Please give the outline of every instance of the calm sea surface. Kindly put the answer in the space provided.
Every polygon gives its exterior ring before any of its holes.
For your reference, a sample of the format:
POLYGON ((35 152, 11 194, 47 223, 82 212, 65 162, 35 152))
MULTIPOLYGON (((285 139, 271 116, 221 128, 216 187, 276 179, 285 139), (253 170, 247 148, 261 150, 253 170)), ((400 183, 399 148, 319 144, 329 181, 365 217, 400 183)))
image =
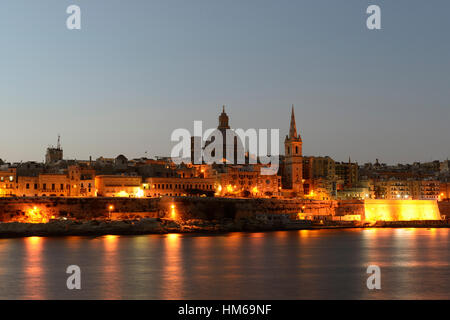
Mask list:
POLYGON ((0 239, 0 299, 450 299, 450 229, 348 229, 344 230, 326 230, 255 233, 232 233, 220 235, 163 235, 45 238, 0 239), (378 265, 381 269, 381 290, 375 292, 367 290, 366 281, 369 276, 365 271, 369 265, 378 265), (81 290, 68 290, 66 286, 66 268, 70 265, 78 265, 81 269, 81 290))

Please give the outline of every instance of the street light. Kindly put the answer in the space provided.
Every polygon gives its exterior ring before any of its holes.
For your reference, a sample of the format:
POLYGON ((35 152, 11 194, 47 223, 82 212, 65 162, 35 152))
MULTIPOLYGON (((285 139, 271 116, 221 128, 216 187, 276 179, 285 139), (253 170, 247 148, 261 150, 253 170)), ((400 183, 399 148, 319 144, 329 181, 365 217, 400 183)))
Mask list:
POLYGON ((111 220, 111 211, 114 210, 114 206, 112 205, 111 204, 108 208, 109 212, 109 220, 111 220))

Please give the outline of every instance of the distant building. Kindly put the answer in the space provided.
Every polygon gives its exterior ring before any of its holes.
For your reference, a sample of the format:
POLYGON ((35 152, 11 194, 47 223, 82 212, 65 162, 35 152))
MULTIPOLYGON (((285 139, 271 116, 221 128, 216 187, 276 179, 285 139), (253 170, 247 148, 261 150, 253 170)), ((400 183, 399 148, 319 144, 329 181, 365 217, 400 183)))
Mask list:
POLYGON ((95 184, 97 191, 97 195, 103 197, 143 197, 144 193, 142 187, 142 178, 139 176, 111 175, 100 175, 95 177, 95 184))
POLYGON ((336 196, 336 185, 335 162, 332 158, 328 157, 303 157, 303 168, 304 194, 310 198, 313 198, 322 200, 330 199, 336 196))
POLYGON ((143 186, 146 197, 175 196, 185 196, 206 195, 213 196, 215 192, 215 183, 213 178, 190 178, 168 177, 170 178, 162 177, 151 177, 146 179, 145 180, 143 186))
MULTIPOLYGON (((205 143, 203 150, 208 150, 207 147, 211 145, 215 147, 210 154, 204 152, 204 156, 209 156, 213 158, 218 157, 222 152, 221 158, 216 163, 235 165, 238 164, 245 164, 245 150, 243 142, 240 138, 231 128, 229 124, 229 118, 225 110, 225 106, 223 106, 222 112, 219 116, 219 124, 216 130, 211 134, 209 138, 205 143), (221 145, 215 146, 219 143, 216 140, 216 136, 221 137, 222 141, 221 145)), ((199 164, 199 153, 196 149, 198 146, 199 142, 201 143, 200 137, 191 137, 191 155, 192 163, 199 164)))
POLYGON ((14 191, 14 196, 23 197, 92 197, 96 196, 95 187, 95 172, 93 169, 84 167, 78 165, 74 165, 59 173, 49 173, 41 172, 36 175, 18 175, 17 180, 17 185, 14 191))
POLYGON ((388 180, 372 180, 371 184, 372 184, 371 188, 374 192, 374 197, 378 199, 397 200, 413 199, 414 200, 438 200, 439 198, 441 185, 439 181, 430 179, 418 180, 411 179, 405 180, 391 178, 388 180))
POLYGON ((60 140, 60 136, 58 136, 58 140, 56 148, 52 146, 47 148, 45 159, 45 163, 47 164, 51 164, 62 160, 63 158, 63 150, 61 147, 60 140))
POLYGON ((450 179, 448 179, 448 180, 440 182, 439 199, 442 201, 449 201, 450 199, 450 179))
POLYGON ((119 156, 115 158, 114 163, 114 167, 117 169, 122 170, 127 169, 128 165, 128 159, 123 155, 119 155, 119 156))
POLYGON ((9 169, 2 171, 0 171, 0 197, 5 197, 14 195, 16 191, 17 185, 17 176, 16 169, 14 168, 9 168, 9 169))
POLYGON ((281 183, 281 176, 275 175, 261 175, 261 165, 247 165, 245 166, 226 166, 215 168, 215 176, 217 188, 217 195, 220 196, 243 197, 276 197, 280 195, 281 183))
MULTIPOLYGON (((350 158, 349 160, 346 164, 346 162, 336 162, 335 165, 335 170, 337 178, 337 179, 342 181, 342 187, 345 188, 350 188, 354 187, 358 184, 359 180, 359 167, 357 163, 352 163, 350 158)), ((343 188, 338 188, 341 189, 343 188)))

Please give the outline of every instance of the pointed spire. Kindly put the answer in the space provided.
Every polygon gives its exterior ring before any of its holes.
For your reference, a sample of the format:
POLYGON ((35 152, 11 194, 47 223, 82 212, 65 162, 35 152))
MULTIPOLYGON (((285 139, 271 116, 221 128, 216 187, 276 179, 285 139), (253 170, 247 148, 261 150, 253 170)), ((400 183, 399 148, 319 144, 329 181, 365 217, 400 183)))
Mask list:
POLYGON ((225 112, 225 105, 223 105, 223 112, 220 114, 219 119, 219 124, 218 129, 230 129, 229 122, 229 118, 227 114, 225 112))
POLYGON ((289 138, 297 138, 297 131, 295 119, 294 109, 294 105, 292 105, 291 117, 290 128, 289 134, 289 138))

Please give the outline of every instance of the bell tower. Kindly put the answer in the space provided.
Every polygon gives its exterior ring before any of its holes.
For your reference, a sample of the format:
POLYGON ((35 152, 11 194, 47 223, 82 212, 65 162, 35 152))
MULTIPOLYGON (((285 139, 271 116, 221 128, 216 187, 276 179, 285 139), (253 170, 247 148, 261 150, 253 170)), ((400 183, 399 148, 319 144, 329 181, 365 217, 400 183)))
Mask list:
POLYGON ((285 144, 285 167, 284 178, 285 182, 284 184, 287 189, 291 189, 299 196, 303 196, 303 181, 302 183, 303 175, 302 168, 303 163, 302 148, 302 140, 300 135, 297 131, 294 112, 294 107, 292 104, 291 118, 289 134, 286 136, 284 144, 285 144))

